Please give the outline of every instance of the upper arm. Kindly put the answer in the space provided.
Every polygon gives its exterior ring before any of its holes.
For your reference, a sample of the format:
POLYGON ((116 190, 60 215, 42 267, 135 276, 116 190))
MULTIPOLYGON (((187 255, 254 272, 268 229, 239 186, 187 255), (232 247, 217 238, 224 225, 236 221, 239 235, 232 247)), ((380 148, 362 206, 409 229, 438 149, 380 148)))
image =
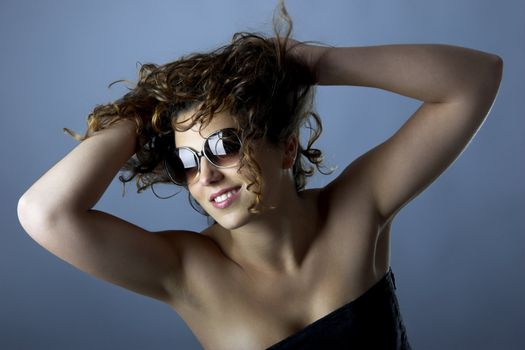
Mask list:
POLYGON ((424 103, 395 134, 385 141, 365 154, 362 161, 362 171, 368 175, 365 187, 370 191, 379 215, 386 220, 392 218, 397 212, 426 188, 450 166, 466 147, 484 120, 485 114, 475 110, 470 103, 461 101, 457 101, 438 103, 424 103))
POLYGON ((65 214, 40 220, 36 216, 30 216, 23 204, 19 204, 19 218, 24 228, 35 241, 55 255, 88 274, 133 291, 169 303, 173 296, 173 285, 178 290, 184 289, 183 268, 181 261, 181 252, 185 243, 185 237, 192 233, 181 231, 169 231, 158 233, 152 233, 119 218, 97 210, 92 210, 79 214, 65 214))
POLYGON ((359 192, 369 200, 383 222, 387 222, 404 206, 433 182, 438 176, 444 172, 466 147, 485 119, 494 100, 499 84, 500 75, 494 82, 487 83, 488 88, 464 93, 446 102, 425 102, 404 124, 400 129, 384 142, 364 154, 353 162, 333 183, 331 192, 343 198, 352 188, 359 187, 359 192), (357 186, 350 186, 354 181, 357 186))
POLYGON ((491 104, 481 106, 465 97, 454 101, 438 103, 425 102, 394 135, 384 142, 363 155, 362 164, 362 171, 368 175, 364 184, 369 191, 379 214, 385 220, 389 220, 404 206, 426 188, 451 165, 466 147, 483 122, 491 104))

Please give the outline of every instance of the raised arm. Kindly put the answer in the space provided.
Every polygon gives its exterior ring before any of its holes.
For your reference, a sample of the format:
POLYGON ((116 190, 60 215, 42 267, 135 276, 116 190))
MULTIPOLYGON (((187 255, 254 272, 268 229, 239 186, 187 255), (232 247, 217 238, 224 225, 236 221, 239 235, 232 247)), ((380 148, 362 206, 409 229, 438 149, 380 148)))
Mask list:
POLYGON ((424 101, 420 107, 394 135, 353 162, 327 189, 332 196, 331 200, 344 210, 345 196, 349 194, 349 187, 357 181, 362 189, 368 193, 380 216, 386 223, 405 205, 435 180, 462 152, 486 118, 496 96, 502 75, 502 59, 496 55, 460 47, 445 45, 393 45, 362 47, 319 47, 300 45, 293 52, 307 61, 316 72, 318 85, 353 85, 379 88, 424 101))
POLYGON ((35 241, 55 255, 87 273, 134 291, 166 302, 170 301, 171 294, 168 286, 172 286, 174 281, 180 281, 181 265, 179 261, 179 247, 168 233, 154 234, 109 214, 92 209, 120 168, 134 154, 136 141, 135 124, 129 120, 121 120, 117 124, 96 133, 82 142, 34 183, 19 200, 18 215, 22 226, 35 241))

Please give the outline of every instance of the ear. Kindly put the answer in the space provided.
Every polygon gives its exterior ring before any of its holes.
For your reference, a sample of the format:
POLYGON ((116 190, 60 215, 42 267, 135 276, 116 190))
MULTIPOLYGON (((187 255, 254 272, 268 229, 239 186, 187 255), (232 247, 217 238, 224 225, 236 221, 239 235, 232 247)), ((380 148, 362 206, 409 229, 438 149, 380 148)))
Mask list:
POLYGON ((292 134, 287 140, 284 145, 284 149, 282 165, 283 169, 293 168, 297 154, 298 148, 298 137, 294 134, 292 134))

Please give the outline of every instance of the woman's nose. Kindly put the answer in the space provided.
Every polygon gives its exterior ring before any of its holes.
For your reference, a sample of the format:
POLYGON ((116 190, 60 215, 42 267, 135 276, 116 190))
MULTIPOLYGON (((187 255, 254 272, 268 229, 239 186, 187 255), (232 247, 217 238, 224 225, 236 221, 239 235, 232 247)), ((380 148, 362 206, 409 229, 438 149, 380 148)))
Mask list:
POLYGON ((207 185, 215 182, 221 179, 223 175, 222 174, 219 169, 209 162, 205 157, 201 157, 200 162, 201 162, 200 167, 199 182, 204 185, 207 185))

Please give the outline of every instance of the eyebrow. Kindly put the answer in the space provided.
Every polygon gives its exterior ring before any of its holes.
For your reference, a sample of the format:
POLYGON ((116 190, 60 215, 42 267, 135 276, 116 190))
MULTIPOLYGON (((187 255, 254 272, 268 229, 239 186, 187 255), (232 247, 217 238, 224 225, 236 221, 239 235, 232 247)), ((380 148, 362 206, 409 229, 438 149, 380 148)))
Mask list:
MULTIPOLYGON (((223 127, 215 130, 210 133, 206 136, 205 137, 200 134, 200 130, 198 133, 201 138, 201 146, 204 146, 204 144, 209 137, 218 132, 224 130, 228 129, 232 129, 236 131, 237 132, 240 130, 234 126, 230 126, 228 127, 223 127)), ((197 150, 191 147, 183 145, 179 146, 177 146, 176 141, 176 136, 175 138, 176 133, 174 133, 174 144, 175 148, 188 148, 197 152, 197 150)))

